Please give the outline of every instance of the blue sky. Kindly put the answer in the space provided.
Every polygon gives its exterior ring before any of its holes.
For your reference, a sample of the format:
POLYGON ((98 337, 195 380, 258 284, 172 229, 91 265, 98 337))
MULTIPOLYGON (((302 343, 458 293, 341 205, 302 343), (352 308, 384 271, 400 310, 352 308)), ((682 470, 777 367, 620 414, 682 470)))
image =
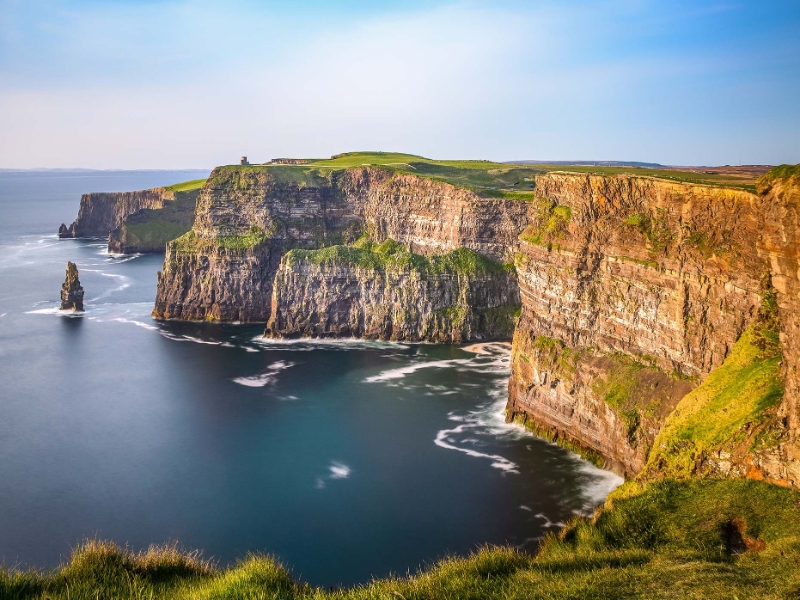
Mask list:
POLYGON ((355 149, 405 151, 438 158, 639 160, 675 164, 800 163, 800 1, 672 0, 434 2, 286 1, 0 0, 0 167, 185 168, 231 163, 244 153, 259 162, 277 156, 323 156, 355 149))

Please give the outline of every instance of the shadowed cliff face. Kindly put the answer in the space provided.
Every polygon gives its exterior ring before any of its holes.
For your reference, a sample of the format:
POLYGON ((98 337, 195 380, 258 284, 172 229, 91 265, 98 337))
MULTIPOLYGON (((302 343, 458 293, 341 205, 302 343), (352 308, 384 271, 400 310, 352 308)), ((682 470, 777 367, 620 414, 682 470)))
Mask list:
POLYGON ((107 236, 113 230, 121 226, 126 217, 142 209, 157 209, 163 207, 165 202, 173 199, 173 194, 162 188, 130 192, 100 193, 82 194, 78 216, 69 228, 63 226, 59 231, 60 237, 78 237, 107 236))
POLYGON ((476 340, 510 339, 520 303, 514 272, 462 248, 443 259, 450 262, 438 269, 438 264, 400 250, 386 257, 378 252, 336 247, 305 254, 294 251, 285 256, 277 273, 273 290, 271 314, 266 333, 276 337, 353 337, 405 341, 427 341, 439 343, 458 343, 476 340), (462 255, 472 268, 455 268, 453 254, 462 255), (366 262, 371 258, 378 258, 373 265, 366 262), (361 264, 349 257, 355 253, 361 264))
POLYGON ((175 192, 165 190, 162 194, 163 206, 159 208, 143 208, 125 217, 121 225, 109 232, 108 247, 109 252, 125 254, 136 253, 161 252, 165 250, 167 242, 177 238, 189 231, 194 220, 197 199, 199 195, 199 189, 175 192))

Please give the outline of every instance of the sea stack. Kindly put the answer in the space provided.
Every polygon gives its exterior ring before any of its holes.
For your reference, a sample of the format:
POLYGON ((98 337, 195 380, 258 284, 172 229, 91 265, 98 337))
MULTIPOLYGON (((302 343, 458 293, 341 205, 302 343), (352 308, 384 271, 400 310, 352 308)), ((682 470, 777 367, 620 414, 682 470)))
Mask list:
POLYGON ((84 311, 83 301, 84 291, 80 283, 77 266, 73 262, 68 262, 65 281, 62 287, 61 296, 61 310, 84 311))

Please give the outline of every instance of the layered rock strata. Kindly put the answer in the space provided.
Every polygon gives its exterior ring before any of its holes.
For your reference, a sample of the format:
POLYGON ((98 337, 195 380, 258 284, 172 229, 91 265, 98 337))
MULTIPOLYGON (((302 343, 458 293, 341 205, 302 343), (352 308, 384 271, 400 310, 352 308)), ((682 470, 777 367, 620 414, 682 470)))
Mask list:
POLYGON ((109 252, 122 254, 160 252, 164 251, 168 242, 185 234, 190 230, 194 221, 196 204, 200 189, 187 191, 173 192, 165 190, 162 194, 164 200, 162 208, 143 208, 125 217, 121 225, 109 232, 108 247, 109 252))
POLYGON ((59 237, 65 238, 72 237, 104 237, 122 225, 126 217, 142 209, 158 209, 163 207, 166 202, 174 199, 174 193, 162 188, 130 192, 100 193, 90 193, 82 195, 77 219, 68 227, 63 223, 59 229, 59 237))
POLYGON ((514 317, 519 308, 519 297, 514 273, 465 249, 458 250, 445 257, 435 257, 430 261, 398 251, 403 258, 411 256, 411 260, 398 260, 395 254, 375 265, 352 259, 353 248, 334 247, 314 252, 291 251, 284 256, 275 278, 270 319, 266 334, 275 337, 356 337, 370 339, 458 343, 475 340, 510 339, 514 326, 514 317), (453 256, 468 254, 473 269, 455 268, 453 256))
POLYGON ((164 269, 160 275, 154 317, 163 318, 266 322, 270 317, 273 281, 283 255, 292 248, 311 249, 352 241, 367 232, 376 242, 392 238, 418 254, 440 254, 464 247, 496 260, 513 255, 518 235, 528 221, 530 206, 517 200, 485 198, 472 191, 443 182, 372 167, 343 170, 315 170, 289 166, 283 167, 220 167, 213 172, 199 198, 192 232, 168 245, 164 269))
POLYGON ((76 265, 72 262, 68 262, 65 281, 62 286, 61 295, 61 310, 70 310, 78 312, 84 311, 83 299, 84 295, 84 291, 80 283, 78 270, 76 265))
POLYGON ((757 250, 763 227, 761 198, 747 192, 629 177, 578 176, 552 173, 538 178, 539 215, 524 233, 517 263, 523 308, 515 335, 507 417, 527 420, 549 437, 566 439, 580 447, 600 451, 615 469, 630 476, 641 469, 662 422, 682 396, 725 360, 735 342, 757 315, 762 294, 762 280, 769 267, 757 250), (575 363, 565 369, 563 360, 554 362, 540 347, 554 338, 575 363), (618 363, 632 361, 627 369, 618 363))

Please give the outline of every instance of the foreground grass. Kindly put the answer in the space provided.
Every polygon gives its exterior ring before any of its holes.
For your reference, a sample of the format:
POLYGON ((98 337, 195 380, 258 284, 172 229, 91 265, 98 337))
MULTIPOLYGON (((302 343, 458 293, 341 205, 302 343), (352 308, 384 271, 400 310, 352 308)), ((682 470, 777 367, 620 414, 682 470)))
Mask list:
POLYGON ((285 568, 269 556, 250 556, 228 569, 218 569, 197 554, 180 552, 174 545, 137 554, 105 542, 89 542, 76 549, 68 563, 51 573, 0 571, 0 598, 12 600, 133 600, 162 598, 166 600, 358 599, 494 599, 731 598, 797 598, 800 593, 800 492, 751 480, 667 480, 647 485, 627 484, 591 519, 576 519, 557 535, 548 537, 536 557, 510 548, 486 547, 465 558, 449 558, 415 575, 377 580, 357 588, 329 591, 296 582, 285 568))

